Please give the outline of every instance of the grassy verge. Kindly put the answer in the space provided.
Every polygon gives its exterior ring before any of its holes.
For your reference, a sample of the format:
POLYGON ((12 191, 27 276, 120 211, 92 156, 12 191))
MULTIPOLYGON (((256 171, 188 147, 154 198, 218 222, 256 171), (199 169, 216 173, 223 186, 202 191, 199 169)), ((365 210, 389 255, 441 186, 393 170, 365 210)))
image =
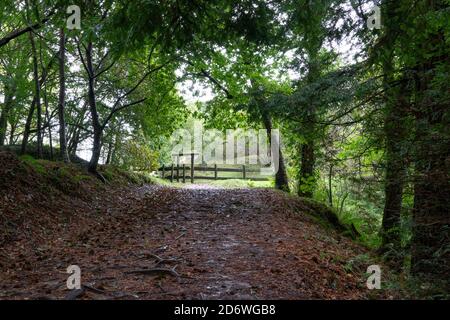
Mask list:
MULTIPOLYGON (((257 181, 237 179, 217 180, 205 180, 199 179, 194 182, 195 185, 200 184, 205 185, 209 185, 213 187, 230 188, 274 188, 274 181, 257 181)), ((175 187, 185 187, 191 185, 191 181, 186 181, 186 183, 179 182, 173 181, 175 182, 170 182, 169 180, 156 177, 151 177, 152 181, 158 184, 175 187)))

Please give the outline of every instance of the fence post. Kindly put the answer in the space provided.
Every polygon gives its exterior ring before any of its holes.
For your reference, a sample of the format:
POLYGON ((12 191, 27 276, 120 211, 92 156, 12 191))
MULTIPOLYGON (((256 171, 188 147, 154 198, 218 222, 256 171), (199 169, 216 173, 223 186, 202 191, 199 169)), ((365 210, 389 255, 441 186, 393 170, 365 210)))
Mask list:
POLYGON ((215 164, 214 167, 214 177, 216 181, 218 177, 218 175, 217 164, 215 164))
POLYGON ((191 183, 194 183, 194 153, 191 153, 191 183))
POLYGON ((246 167, 244 164, 242 170, 243 168, 243 178, 245 181, 246 177, 246 167))
POLYGON ((171 169, 171 174, 170 181, 173 182, 174 178, 174 165, 172 162, 171 169))
POLYGON ((179 158, 180 158, 178 155, 177 160, 177 166, 176 170, 177 174, 177 182, 180 182, 180 170, 179 161, 180 163, 179 158))
POLYGON ((162 175, 161 176, 163 180, 165 177, 165 166, 163 163, 162 168, 162 175))
POLYGON ((183 183, 187 182, 186 181, 186 168, 185 164, 182 165, 183 177, 183 183))

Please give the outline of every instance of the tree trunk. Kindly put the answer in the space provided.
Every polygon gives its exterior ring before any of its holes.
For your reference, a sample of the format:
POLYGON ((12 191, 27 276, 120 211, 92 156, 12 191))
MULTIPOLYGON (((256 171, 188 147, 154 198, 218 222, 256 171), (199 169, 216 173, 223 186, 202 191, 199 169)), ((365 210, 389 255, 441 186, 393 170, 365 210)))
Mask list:
POLYGON ((51 121, 50 117, 49 110, 47 95, 47 89, 45 86, 44 92, 44 96, 45 114, 46 120, 48 127, 48 134, 50 153, 50 160, 52 161, 54 160, 53 143, 51 128, 51 121))
MULTIPOLYGON (((289 187, 284 160, 283 154, 281 149, 281 145, 274 148, 279 150, 279 162, 278 171, 276 172, 275 181, 276 188, 284 191, 289 192, 289 187)), ((269 142, 272 150, 272 143, 274 143, 271 138, 272 130, 272 122, 270 117, 267 112, 262 112, 262 116, 264 125, 267 132, 269 142)))
POLYGON ((13 96, 9 89, 10 88, 5 87, 4 102, 3 108, 0 117, 0 146, 3 146, 5 142, 7 127, 8 120, 10 111, 12 107, 12 100, 13 96))
POLYGON ((17 128, 17 121, 14 120, 10 122, 10 130, 9 141, 9 145, 13 145, 15 144, 15 140, 17 140, 18 139, 14 139, 15 132, 17 128))
POLYGON ((114 150, 114 146, 115 144, 114 142, 115 134, 112 133, 108 143, 108 149, 107 156, 105 164, 111 164, 112 159, 114 150))
POLYGON ((399 251, 401 247, 400 237, 401 233, 400 226, 402 206, 403 190, 406 177, 406 154, 405 141, 407 134, 407 129, 405 123, 407 103, 409 99, 406 98, 407 92, 406 86, 402 86, 397 96, 397 103, 387 103, 387 111, 384 128, 386 137, 386 152, 385 203, 383 215, 382 229, 381 233, 382 237, 382 251, 386 251, 390 249, 394 249, 394 251, 399 251))
POLYGON ((437 66, 432 62, 424 64, 418 76, 417 97, 419 112, 416 113, 415 166, 413 224, 412 255, 412 272, 416 275, 425 275, 430 278, 443 280, 449 289, 450 285, 450 238, 449 234, 450 222, 450 138, 449 131, 450 106, 447 102, 435 101, 434 96, 426 91, 435 89, 429 88, 433 81, 433 70, 437 66))
POLYGON ((80 140, 81 129, 80 126, 82 126, 83 121, 85 117, 87 110, 87 105, 84 105, 77 118, 73 126, 69 127, 71 134, 67 136, 70 137, 68 144, 68 152, 71 156, 75 156, 80 140))
POLYGON ((21 147, 21 154, 25 154, 27 146, 30 133, 31 125, 35 108, 36 102, 36 98, 35 96, 30 107, 28 115, 26 121, 23 136, 21 147))
POLYGON ((315 162, 314 143, 312 139, 311 140, 301 145, 301 166, 299 178, 298 195, 302 197, 312 198, 314 189, 315 181, 315 175, 314 170, 315 162))
POLYGON ((406 163, 405 159, 407 158, 405 143, 407 137, 406 116, 406 112, 409 102, 408 79, 403 79, 402 86, 398 92, 390 87, 393 80, 393 68, 390 56, 384 63, 384 83, 386 99, 385 104, 386 111, 384 123, 384 130, 386 138, 386 154, 385 199, 381 231, 382 243, 380 248, 382 252, 389 252, 389 260, 399 267, 401 264, 401 258, 397 253, 401 251, 401 234, 400 225, 403 197, 403 192, 406 176, 406 163))
POLYGON ((33 67, 34 78, 35 88, 35 100, 37 112, 37 154, 38 158, 43 158, 42 145, 42 110, 40 98, 40 84, 38 70, 38 62, 36 48, 33 34, 31 31, 29 34, 32 51, 33 67))
POLYGON ((328 190, 329 204, 332 209, 333 206, 333 196, 332 183, 333 169, 333 165, 331 162, 329 167, 328 182, 328 190))
POLYGON ((94 132, 93 139, 92 156, 89 163, 88 170, 92 173, 98 175, 97 168, 100 157, 101 151, 101 142, 103 129, 100 123, 96 104, 95 89, 95 84, 94 69, 92 63, 92 42, 89 42, 86 51, 86 61, 88 72, 88 96, 89 108, 91 116, 93 129, 94 132))
POLYGON ((59 121, 59 132, 60 152, 60 156, 62 160, 66 163, 70 163, 70 160, 67 148, 66 130, 65 117, 65 37, 64 30, 62 27, 60 30, 59 55, 59 86, 60 84, 59 93, 58 109, 59 121))
POLYGON ((385 111, 384 130, 386 141, 386 160, 385 183, 385 202, 381 232, 382 243, 380 248, 382 252, 389 252, 389 259, 395 266, 400 267, 401 263, 401 259, 397 253, 401 250, 401 244, 400 239, 401 233, 400 226, 402 205, 403 191, 406 175, 405 151, 404 142, 406 138, 406 133, 405 122, 407 105, 409 102, 407 91, 408 78, 404 77, 400 90, 397 90, 391 86, 395 79, 393 60, 395 43, 394 34, 397 29, 397 21, 400 14, 398 11, 398 3, 390 2, 383 7, 385 19, 385 30, 384 37, 385 45, 381 54, 381 58, 383 66, 383 83, 385 99, 385 111))
POLYGON ((97 174, 97 170, 98 164, 100 158, 101 150, 101 131, 98 129, 94 129, 93 144, 92 151, 92 155, 89 164, 88 170, 92 173, 93 173, 97 174))
POLYGON ((114 143, 111 156, 111 164, 113 164, 113 165, 117 163, 116 151, 119 149, 120 137, 120 133, 118 132, 116 132, 116 134, 114 138, 114 143))
MULTIPOLYGON (((26 152, 32 122, 37 100, 35 95, 33 98, 32 104, 31 104, 27 118, 24 130, 23 135, 21 146, 21 154, 25 154, 26 152)), ((51 59, 46 68, 44 69, 40 80, 38 80, 39 86, 39 92, 43 83, 45 83, 47 79, 48 73, 53 63, 54 59, 51 59)))
MULTIPOLYGON (((416 122, 415 151, 414 201, 413 216, 412 258, 411 265, 413 274, 423 280, 443 285, 446 292, 450 290, 450 180, 450 104, 446 94, 448 94, 448 83, 444 83, 440 78, 444 72, 448 74, 448 62, 450 58, 450 54, 442 29, 437 29, 432 33, 427 33, 428 39, 417 44, 417 52, 423 52, 423 59, 419 66, 416 76, 415 118, 416 122)), ((429 1, 425 10, 429 12, 449 7, 444 1, 429 1)))
POLYGON ((76 153, 80 139, 80 129, 75 129, 75 131, 71 140, 69 144, 68 151, 68 152, 72 158, 73 157, 76 156, 76 153))
MULTIPOLYGON (((306 115, 303 135, 305 142, 302 143, 300 147, 301 159, 298 182, 298 195, 302 197, 312 198, 316 184, 315 167, 316 155, 315 157, 316 137, 316 123, 317 119, 315 102, 311 100, 306 115)), ((307 77, 308 83, 314 83, 320 75, 320 67, 318 64, 318 51, 319 47, 308 49, 309 62, 308 65, 309 72, 307 77)))

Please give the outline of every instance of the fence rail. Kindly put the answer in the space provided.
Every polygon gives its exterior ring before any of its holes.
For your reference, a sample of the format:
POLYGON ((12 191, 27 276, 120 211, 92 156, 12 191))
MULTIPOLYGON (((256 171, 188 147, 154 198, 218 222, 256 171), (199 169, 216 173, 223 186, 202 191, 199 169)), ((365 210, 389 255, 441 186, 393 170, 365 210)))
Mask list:
POLYGON ((270 177, 262 176, 256 177, 248 174, 256 173, 260 173, 260 168, 248 167, 244 165, 234 168, 225 168, 215 165, 212 167, 204 166, 178 165, 173 164, 169 166, 164 165, 158 170, 163 179, 168 179, 172 182, 176 180, 178 182, 182 181, 184 183, 189 179, 193 184, 195 180, 218 180, 241 179, 257 181, 266 181, 270 179, 270 177), (234 173, 241 173, 241 175, 236 177, 232 176, 220 176, 219 172, 234 173), (207 176, 203 175, 195 176, 195 171, 204 173, 207 172, 213 172, 215 176, 207 176))

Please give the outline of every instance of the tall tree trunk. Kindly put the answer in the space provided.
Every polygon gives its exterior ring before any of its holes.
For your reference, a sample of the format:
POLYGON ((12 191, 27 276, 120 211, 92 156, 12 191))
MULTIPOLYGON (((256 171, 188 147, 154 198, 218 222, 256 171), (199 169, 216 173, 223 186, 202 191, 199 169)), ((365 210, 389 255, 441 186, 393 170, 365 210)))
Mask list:
POLYGON ((37 154, 38 158, 43 158, 42 145, 42 110, 40 98, 40 83, 38 69, 38 61, 36 48, 33 34, 31 31, 29 34, 32 51, 33 67, 34 78, 35 88, 35 98, 37 113, 37 154))
POLYGON ((7 127, 8 120, 10 111, 12 107, 12 101, 13 97, 12 93, 8 87, 6 87, 5 90, 4 102, 2 111, 0 117, 0 146, 3 146, 5 142, 7 127))
POLYGON ((111 139, 108 144, 108 150, 106 159, 105 164, 109 165, 111 162, 112 155, 113 149, 113 143, 111 139))
POLYGON ((51 128, 52 128, 51 124, 51 120, 50 118, 48 101, 47 96, 47 89, 45 86, 44 91, 44 100, 45 112, 45 116, 48 127, 48 134, 50 153, 50 160, 53 161, 54 159, 53 144, 52 133, 51 128))
MULTIPOLYGON (((298 180, 298 187, 297 194, 302 197, 312 198, 316 183, 315 167, 316 155, 315 155, 317 127, 316 123, 317 119, 315 102, 311 101, 307 109, 303 131, 303 136, 304 142, 300 145, 301 162, 298 180)), ((308 53, 309 60, 308 67, 309 71, 308 72, 307 79, 308 83, 314 83, 320 74, 320 67, 318 64, 318 51, 320 47, 309 48, 308 53)))
POLYGON ((16 139, 14 139, 15 132, 17 128, 17 120, 16 122, 15 120, 10 122, 10 130, 9 141, 9 145, 14 145, 16 139))
POLYGON ((117 130, 115 137, 114 138, 114 143, 111 156, 111 164, 113 164, 113 165, 117 163, 117 154, 116 152, 119 148, 120 138, 120 134, 117 130))
MULTIPOLYGON (((279 161, 278 170, 275 176, 275 182, 276 188, 284 191, 289 192, 289 187, 284 158, 280 144, 279 146, 275 146, 275 150, 279 149, 279 161)), ((277 143, 272 140, 272 123, 269 113, 262 111, 262 117, 265 128, 267 132, 268 139, 272 150, 272 143, 277 143)))
POLYGON ((73 136, 69 144, 68 151, 71 157, 72 157, 76 156, 76 152, 78 148, 78 146, 80 139, 80 129, 75 129, 74 135, 73 136))
POLYGON ((428 91, 433 80, 431 71, 437 66, 431 62, 424 65, 418 77, 418 103, 419 111, 416 115, 415 171, 413 220, 412 257, 412 272, 416 275, 423 275, 446 282, 447 288, 450 288, 450 240, 450 135, 449 131, 450 125, 450 107, 448 100, 444 102, 435 100, 432 94, 428 91))
POLYGON ((36 102, 36 97, 34 97, 29 110, 25 125, 21 147, 21 154, 25 154, 26 152, 29 137, 31 128, 31 125, 35 108, 36 102))
POLYGON ((385 184, 385 203, 383 215, 382 230, 381 234, 382 238, 382 243, 381 250, 386 251, 394 248, 394 252, 401 250, 400 233, 401 235, 400 225, 402 206, 403 191, 406 177, 406 154, 405 141, 407 136, 406 119, 406 111, 409 101, 406 85, 403 85, 397 95, 395 93, 392 98, 396 97, 396 103, 388 102, 384 128, 386 137, 386 161, 385 184))
POLYGON ((70 156, 75 156, 80 140, 81 131, 81 127, 87 111, 87 104, 85 104, 82 109, 79 113, 77 118, 73 126, 69 127, 69 133, 72 133, 67 136, 71 138, 69 139, 68 140, 68 152, 70 156))
MULTIPOLYGON (((450 289, 450 163, 450 103, 448 97, 448 84, 440 78, 449 73, 450 51, 442 28, 437 28, 427 34, 427 39, 417 43, 417 51, 421 60, 416 75, 415 118, 416 122, 414 159, 415 163, 414 190, 412 253, 412 273, 424 281, 441 282, 448 293, 450 289)), ((445 0, 430 0, 424 4, 423 15, 449 8, 445 0)), ((428 26, 417 25, 418 29, 422 27, 429 31, 428 26)))
POLYGON ((112 142, 111 140, 108 144, 108 153, 106 155, 106 159, 105 164, 111 164, 112 147, 112 142))
POLYGON ((333 194, 332 185, 333 167, 333 163, 330 163, 328 177, 328 192, 329 204, 332 209, 333 206, 333 194))
POLYGON ((406 157, 404 145, 407 133, 405 125, 406 115, 409 101, 408 88, 408 78, 404 77, 400 90, 392 87, 395 79, 393 62, 395 42, 394 35, 397 29, 397 23, 398 19, 401 14, 398 10, 399 3, 393 2, 389 2, 383 8, 384 15, 385 19, 384 38, 385 45, 382 50, 381 57, 383 65, 383 83, 385 99, 385 111, 384 130, 386 141, 386 160, 385 183, 385 202, 381 232, 382 241, 381 252, 390 252, 388 257, 393 266, 401 267, 401 257, 397 253, 401 251, 400 233, 401 234, 400 226, 402 205, 403 191, 406 175, 406 157))
MULTIPOLYGON (((32 122, 37 100, 35 95, 33 98, 32 104, 31 104, 27 118, 24 130, 23 135, 21 146, 21 154, 25 154, 27 148, 32 122)), ((53 63, 54 59, 52 58, 45 69, 44 69, 40 80, 38 80, 39 86, 39 91, 40 91, 42 84, 46 82, 49 71, 53 63)))
POLYGON ((59 126, 60 155, 62 160, 66 163, 70 163, 70 160, 67 148, 66 130, 65 117, 65 38, 64 29, 62 28, 60 29, 59 56, 59 99, 58 104, 59 126))
MULTIPOLYGON (((284 159, 283 153, 282 152, 281 145, 273 146, 276 141, 272 141, 272 121, 271 116, 269 112, 265 107, 263 98, 262 98, 257 94, 253 96, 258 105, 259 109, 259 113, 261 117, 263 124, 266 130, 269 143, 270 147, 270 150, 279 150, 278 169, 275 175, 275 185, 277 189, 289 192, 289 186, 284 159)), ((254 79, 250 79, 253 90, 257 91, 258 86, 254 79)))
POLYGON ((315 174, 314 170, 315 164, 315 144, 312 137, 307 142, 301 145, 301 165, 299 177, 298 195, 302 197, 312 198, 315 184, 315 174))
MULTIPOLYGON (((402 85, 399 91, 391 87, 394 81, 393 50, 394 45, 391 34, 394 30, 392 26, 394 19, 387 20, 386 35, 387 50, 383 53, 383 83, 385 94, 385 108, 384 131, 386 139, 386 161, 385 184, 384 191, 385 195, 385 199, 381 232, 382 243, 380 248, 382 252, 389 253, 388 259, 395 266, 400 267, 401 262, 400 257, 397 253, 401 251, 401 245, 400 238, 401 234, 400 225, 403 196, 403 190, 406 177, 405 148, 405 142, 407 131, 405 124, 406 111, 408 98, 407 87, 407 78, 402 79, 402 85)), ((386 11, 387 18, 397 13, 390 6, 386 11)))
POLYGON ((96 104, 95 89, 95 82, 94 69, 92 63, 92 42, 89 42, 86 49, 86 61, 88 72, 88 96, 89 108, 91 116, 93 129, 93 140, 92 155, 89 163, 88 170, 92 173, 98 175, 97 168, 100 157, 101 151, 101 145, 102 133, 103 129, 100 123, 99 118, 98 112, 96 104))

